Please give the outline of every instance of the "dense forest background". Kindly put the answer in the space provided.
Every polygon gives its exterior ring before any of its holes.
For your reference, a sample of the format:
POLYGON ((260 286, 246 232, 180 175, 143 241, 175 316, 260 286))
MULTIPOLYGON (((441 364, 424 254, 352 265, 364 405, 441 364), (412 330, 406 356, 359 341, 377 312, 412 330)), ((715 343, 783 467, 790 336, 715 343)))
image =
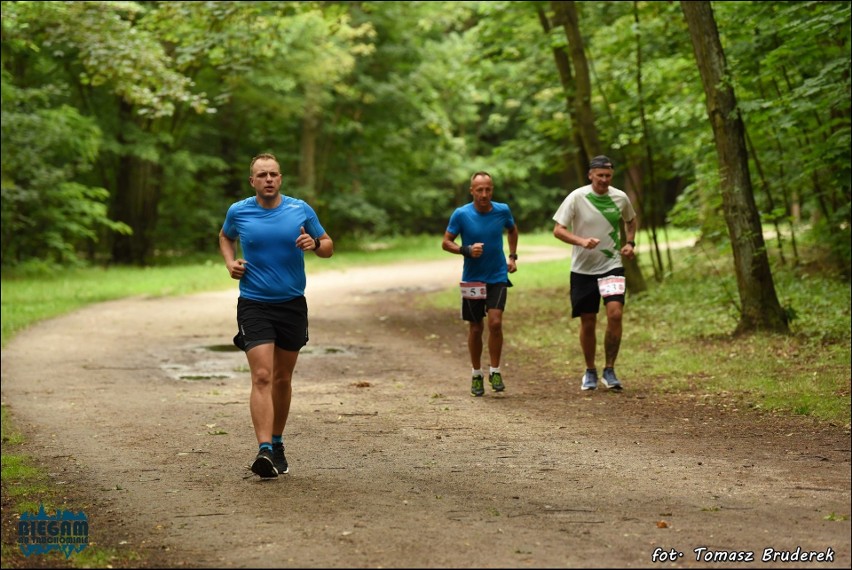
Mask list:
MULTIPOLYGON (((496 200, 510 203, 522 232, 551 228, 553 213, 568 191, 585 184, 588 157, 606 153, 617 163, 614 185, 629 192, 655 244, 670 226, 696 228, 704 239, 732 243, 736 258, 740 234, 775 228, 773 255, 788 263, 797 262, 797 236, 805 231, 827 245, 836 270, 850 278, 850 2, 366 2, 2 2, 2 265, 5 270, 33 264, 152 264, 169 257, 216 253, 218 230, 229 204, 252 194, 247 181, 250 157, 273 151, 282 163, 285 193, 311 202, 327 230, 340 244, 370 236, 443 232, 452 209, 468 200, 469 174, 482 169, 494 175, 496 200), (732 153, 719 149, 725 133, 732 134, 732 153), (731 175, 737 160, 745 167, 739 178, 731 175)), ((762 237, 745 250, 752 259, 765 254, 762 237)), ((665 258, 651 251, 657 278, 664 273, 665 258)), ((765 270, 744 264, 746 274, 765 270)))

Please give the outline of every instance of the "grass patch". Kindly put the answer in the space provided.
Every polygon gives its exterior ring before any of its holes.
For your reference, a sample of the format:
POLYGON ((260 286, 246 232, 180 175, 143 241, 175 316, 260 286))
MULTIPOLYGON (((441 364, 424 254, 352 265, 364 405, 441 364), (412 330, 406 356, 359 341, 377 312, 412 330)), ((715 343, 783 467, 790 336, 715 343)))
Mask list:
POLYGON ((438 235, 403 236, 379 238, 366 238, 356 241, 335 242, 335 255, 328 259, 319 259, 312 255, 306 256, 306 266, 308 270, 339 269, 367 265, 380 265, 410 261, 427 261, 445 258, 450 254, 443 251, 441 245, 443 237, 443 233, 438 235))
POLYGON ((848 426, 850 421, 850 283, 836 278, 809 272, 805 264, 798 267, 775 266, 773 276, 779 301, 793 318, 790 323, 791 335, 757 334, 737 338, 731 335, 738 321, 736 282, 729 263, 723 258, 712 259, 698 248, 683 251, 678 262, 683 268, 642 295, 629 299, 625 317, 625 338, 620 358, 622 369, 640 384, 651 388, 658 384, 665 390, 689 391, 701 394, 726 393, 748 407, 816 418, 848 426))
POLYGON ((212 261, 192 265, 144 268, 124 267, 73 269, 56 271, 50 274, 4 274, 2 280, 2 345, 4 346, 15 333, 36 322, 65 314, 89 304, 127 297, 142 295, 156 297, 186 294, 207 290, 225 289, 235 283, 228 275, 223 263, 216 264, 212 261))
POLYGON ((54 497, 49 497, 49 478, 33 465, 31 460, 25 455, 19 452, 25 441, 22 434, 15 429, 10 416, 5 405, 0 407, 0 416, 2 423, 2 453, 0 453, 0 464, 3 495, 13 497, 19 514, 26 511, 37 512, 40 504, 44 504, 46 510, 51 510, 56 506, 50 501, 54 497))

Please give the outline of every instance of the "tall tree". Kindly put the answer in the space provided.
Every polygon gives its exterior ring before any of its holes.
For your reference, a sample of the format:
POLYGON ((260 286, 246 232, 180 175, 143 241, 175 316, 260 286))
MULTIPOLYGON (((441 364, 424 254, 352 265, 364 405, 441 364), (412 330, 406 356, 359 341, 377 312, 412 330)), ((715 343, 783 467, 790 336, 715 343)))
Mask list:
MULTIPOLYGON (((701 152, 713 143, 689 32, 678 2, 571 3, 492 1, 488 2, 2 2, 3 132, 2 263, 22 263, 31 258, 148 261, 160 251, 178 254, 216 250, 209 240, 229 202, 246 195, 246 157, 265 149, 277 152, 289 192, 313 198, 335 236, 432 232, 458 201, 467 199, 465 182, 472 168, 493 172, 523 231, 543 228, 566 189, 584 181, 588 155, 604 152, 647 181, 637 187, 643 228, 666 222, 701 230, 704 239, 727 235, 716 155, 701 152), (39 169, 52 184, 43 189, 24 167, 35 155, 52 166, 39 169), (581 132, 596 134, 603 148, 582 143, 581 132), (637 16, 641 12, 641 66, 637 65, 637 16), (569 29, 553 18, 555 10, 568 11, 569 29), (658 192, 660 210, 653 214, 649 192, 658 192), (592 80, 578 100, 577 80, 592 80), (646 157, 653 155, 654 177, 647 177, 646 157), (114 236, 133 225, 133 237, 114 236), (66 206, 83 213, 69 217, 66 206), (596 129, 581 129, 580 120, 596 129)), ((736 84, 738 103, 754 149, 750 158, 770 183, 753 188, 762 220, 807 220, 811 235, 835 247, 849 274, 850 3, 810 1, 782 2, 713 3, 736 84)))
MULTIPOLYGON (((586 169, 587 157, 582 150, 584 146, 580 133, 580 129, 576 127, 579 123, 577 115, 577 105, 575 105, 575 93, 576 89, 570 60, 564 43, 558 42, 551 47, 555 63, 566 98, 571 131, 573 136, 573 141, 577 151, 572 153, 574 170, 576 177, 581 180, 586 169)), ((537 16, 545 34, 550 36, 552 27, 543 5, 538 4, 537 9, 537 16)))
POLYGON ((743 121, 739 113, 733 88, 712 8, 709 1, 682 1, 681 5, 691 36, 697 63, 701 76, 706 98, 707 113, 713 129, 719 164, 724 213, 731 240, 741 305, 737 333, 743 333, 764 330, 779 332, 789 332, 787 317, 777 298, 749 173, 743 121))
POLYGON ((595 118, 591 102, 592 96, 589 69, 582 37, 579 26, 579 20, 575 1, 553 1, 551 3, 555 16, 555 22, 563 27, 568 40, 570 57, 575 70, 574 81, 574 104, 577 121, 576 127, 583 142, 582 157, 583 164, 588 164, 590 158, 596 155, 601 147, 595 123, 595 118))
POLYGON ((753 147, 752 164, 767 183, 755 187, 755 197, 764 222, 777 221, 791 242, 798 222, 808 223, 798 231, 809 231, 814 241, 830 246, 830 260, 848 279, 850 275, 850 230, 852 219, 850 215, 850 152, 850 77, 851 4, 847 2, 802 1, 798 2, 755 2, 713 3, 714 14, 724 34, 726 55, 736 82, 737 99, 748 133, 747 144, 753 147), (726 22, 738 23, 727 27, 726 22))
POLYGON ((163 156, 171 150, 165 141, 173 137, 175 109, 184 105, 203 113, 209 106, 205 96, 194 92, 190 79, 175 69, 175 60, 169 56, 155 33, 138 25, 146 10, 136 3, 58 2, 43 14, 44 42, 75 54, 74 58, 59 57, 69 80, 78 82, 75 86, 84 107, 103 124, 119 125, 112 134, 114 138, 108 150, 99 159, 102 165, 103 185, 111 191, 110 213, 112 218, 127 225, 133 233, 112 234, 111 258, 115 263, 145 264, 152 255, 154 230, 158 220, 158 204, 163 182, 163 156))
MULTIPOLYGON (((150 190, 157 191, 156 161, 151 152, 150 140, 143 141, 137 126, 172 114, 177 103, 182 102, 200 110, 207 106, 204 97, 192 93, 187 78, 174 71, 155 38, 132 28, 142 9, 134 3, 55 2, 42 5, 27 3, 3 3, 4 66, 10 60, 35 64, 15 69, 15 79, 25 85, 48 85, 53 99, 72 102, 85 109, 87 117, 111 115, 109 122, 115 123, 124 110, 134 109, 133 122, 120 130, 123 141, 112 147, 121 146, 114 169, 120 176, 103 175, 100 186, 110 191, 111 218, 119 223, 101 225, 111 231, 120 254, 118 261, 143 261, 142 251, 150 245, 150 235, 158 217, 149 200, 150 190), (6 52, 7 41, 10 47, 24 41, 35 49, 26 50, 6 52)), ((96 158, 104 144, 99 140, 92 161, 96 158)), ((58 208, 50 199, 48 209, 58 208)), ((80 179, 85 175, 86 170, 78 170, 80 179)))

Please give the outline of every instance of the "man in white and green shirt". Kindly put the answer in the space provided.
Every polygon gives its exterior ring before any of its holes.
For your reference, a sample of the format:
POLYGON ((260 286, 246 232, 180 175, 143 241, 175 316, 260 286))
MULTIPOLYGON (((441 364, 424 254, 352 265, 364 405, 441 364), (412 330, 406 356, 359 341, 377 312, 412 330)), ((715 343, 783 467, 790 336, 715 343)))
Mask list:
POLYGON ((584 354, 586 369, 581 384, 581 390, 596 390, 598 378, 595 361, 596 347, 596 324, 602 298, 606 307, 607 327, 604 339, 606 361, 601 382, 609 389, 621 391, 622 387, 615 374, 614 367, 622 337, 622 318, 625 299, 624 270, 621 257, 633 258, 637 225, 635 211, 626 193, 609 185, 613 175, 612 161, 607 156, 597 156, 591 160, 588 174, 591 184, 576 189, 566 197, 554 216, 554 237, 573 246, 571 288, 572 317, 581 317, 580 342, 584 354), (625 225, 626 243, 621 244, 620 229, 622 219, 625 225))

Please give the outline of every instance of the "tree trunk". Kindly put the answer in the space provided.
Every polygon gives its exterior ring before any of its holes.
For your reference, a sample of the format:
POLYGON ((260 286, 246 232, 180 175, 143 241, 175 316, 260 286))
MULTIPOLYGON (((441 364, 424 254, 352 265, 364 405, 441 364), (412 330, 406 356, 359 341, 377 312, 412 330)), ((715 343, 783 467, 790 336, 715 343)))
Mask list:
MULTIPOLYGON (((566 98, 568 113, 571 123, 569 127, 572 133, 575 151, 571 153, 573 162, 575 178, 580 181, 584 180, 587 170, 588 158, 578 127, 579 122, 576 115, 575 96, 576 88, 568 55, 562 46, 554 46, 552 51, 561 82, 566 98)), ((539 4, 538 11, 539 20, 546 35, 550 34, 551 26, 548 18, 543 8, 539 4)))
MULTIPOLYGON (((119 264, 145 265, 152 255, 153 235, 158 219, 158 209, 161 187, 162 169, 161 165, 133 154, 128 154, 126 149, 119 160, 115 191, 113 195, 111 218, 125 223, 133 230, 131 235, 115 234, 112 244, 112 261, 119 264)), ((133 109, 122 102, 121 112, 125 115, 124 120, 128 122, 133 121, 134 116, 133 109)))
POLYGON ((565 31, 568 41, 571 60, 575 72, 574 76, 575 96, 574 106, 576 122, 576 127, 583 142, 584 151, 583 164, 588 164, 589 159, 602 153, 601 147, 596 129, 594 115, 591 104, 591 85, 589 69, 579 28, 579 19, 574 1, 561 1, 553 0, 551 4, 555 15, 555 23, 562 25, 565 31))
POLYGON ((318 135, 318 121, 315 115, 308 110, 304 116, 302 122, 302 127, 300 141, 300 155, 298 185, 306 194, 302 197, 310 203, 314 202, 316 187, 315 189, 316 170, 315 172, 316 158, 316 151, 318 135))
POLYGON ((651 132, 646 118, 642 77, 642 65, 641 36, 639 30, 641 29, 637 2, 633 1, 633 7, 636 43, 636 77, 638 110, 643 132, 643 145, 645 152, 649 181, 648 185, 642 184, 640 189, 644 198, 644 203, 649 207, 642 211, 643 217, 641 221, 646 222, 650 230, 651 239, 654 254, 651 255, 655 279, 661 282, 665 271, 663 260, 660 254, 656 229, 664 224, 664 207, 659 196, 659 192, 655 175, 653 153, 651 147, 651 132))
POLYGON ((153 233, 157 223, 160 193, 161 165, 133 156, 123 156, 120 162, 112 218, 127 224, 133 230, 131 235, 116 234, 113 240, 112 261, 119 264, 145 265, 152 255, 153 233))
POLYGON ((733 87, 727 75, 726 62, 710 2, 704 1, 682 1, 681 6, 687 22, 705 92, 708 116, 712 125, 719 163, 724 212, 732 244, 736 275, 741 303, 741 314, 736 333, 743 333, 764 330, 789 333, 787 317, 777 298, 749 173, 743 123, 737 109, 733 87))

